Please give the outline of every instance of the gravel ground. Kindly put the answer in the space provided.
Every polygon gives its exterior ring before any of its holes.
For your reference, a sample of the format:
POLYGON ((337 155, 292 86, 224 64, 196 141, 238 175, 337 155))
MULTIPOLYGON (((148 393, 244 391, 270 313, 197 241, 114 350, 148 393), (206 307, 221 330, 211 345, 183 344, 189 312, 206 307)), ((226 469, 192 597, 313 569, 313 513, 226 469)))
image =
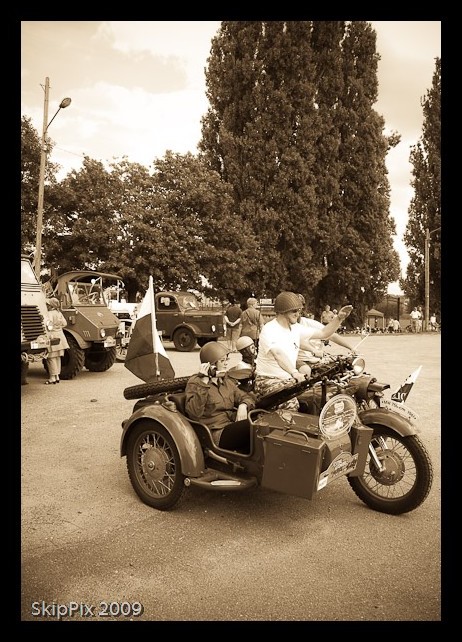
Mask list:
MULTIPOLYGON (((43 386, 46 376, 40 364, 31 366, 27 386, 21 387, 21 534, 21 599, 19 619, 23 622, 56 620, 57 607, 69 609, 61 620, 78 621, 221 622, 300 622, 307 625, 317 622, 442 622, 441 585, 441 336, 437 334, 372 335, 361 344, 367 371, 396 389, 417 366, 424 366, 407 402, 419 417, 422 438, 433 460, 434 482, 429 496, 419 509, 399 517, 373 512, 358 500, 344 479, 334 482, 310 501, 257 488, 240 494, 192 489, 178 509, 170 512, 155 511, 139 501, 128 480, 125 461, 119 453, 122 420, 129 416, 134 402, 123 399, 123 388, 142 383, 119 362, 105 373, 81 372, 75 380, 61 382, 59 386, 43 386)), ((199 350, 178 354, 168 342, 165 346, 177 376, 187 376, 198 370, 199 350)), ((354 346, 361 338, 350 336, 354 346)))

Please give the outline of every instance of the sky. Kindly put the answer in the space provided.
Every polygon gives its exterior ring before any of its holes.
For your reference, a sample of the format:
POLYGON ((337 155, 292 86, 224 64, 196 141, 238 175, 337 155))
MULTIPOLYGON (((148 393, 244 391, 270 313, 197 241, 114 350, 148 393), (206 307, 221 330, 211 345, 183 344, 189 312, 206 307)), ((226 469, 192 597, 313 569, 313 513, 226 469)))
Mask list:
MULTIPOLYGON (((152 169, 153 160, 164 156, 167 150, 182 154, 196 153, 201 134, 201 118, 207 110, 205 71, 212 41, 219 29, 220 21, 22 21, 21 26, 21 115, 29 117, 41 137, 44 117, 45 79, 49 77, 48 136, 56 143, 49 160, 61 166, 59 177, 81 167, 84 155, 107 164, 124 158, 152 169), (73 102, 51 121, 64 97, 70 97, 73 102)), ((409 259, 402 240, 408 217, 408 208, 412 198, 410 152, 422 134, 423 115, 421 101, 431 87, 436 57, 441 57, 441 21, 370 21, 377 37, 379 93, 374 109, 384 117, 386 134, 396 130, 401 136, 401 142, 386 156, 391 199, 390 212, 396 223, 394 246, 400 255, 401 273, 404 278, 409 259)), ((400 294, 396 283, 389 286, 389 294, 400 294)))

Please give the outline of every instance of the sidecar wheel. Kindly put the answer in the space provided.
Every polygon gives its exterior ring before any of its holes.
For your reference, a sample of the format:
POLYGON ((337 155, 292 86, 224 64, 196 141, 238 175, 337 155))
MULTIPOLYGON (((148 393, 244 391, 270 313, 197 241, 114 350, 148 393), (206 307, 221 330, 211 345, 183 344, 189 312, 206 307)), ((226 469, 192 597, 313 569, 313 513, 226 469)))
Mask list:
POLYGON ((420 439, 415 435, 404 437, 385 427, 373 425, 374 432, 372 442, 380 461, 385 467, 382 472, 378 469, 368 452, 365 470, 362 476, 356 477, 348 477, 349 484, 357 496, 367 505, 374 510, 388 514, 397 515, 412 511, 422 504, 428 495, 433 481, 433 469, 429 454, 420 439))
POLYGON ((181 471, 181 463, 177 447, 170 433, 162 426, 152 421, 144 421, 136 424, 128 437, 126 458, 128 474, 132 485, 139 498, 147 505, 160 510, 170 510, 180 502, 185 491, 184 476, 181 471))

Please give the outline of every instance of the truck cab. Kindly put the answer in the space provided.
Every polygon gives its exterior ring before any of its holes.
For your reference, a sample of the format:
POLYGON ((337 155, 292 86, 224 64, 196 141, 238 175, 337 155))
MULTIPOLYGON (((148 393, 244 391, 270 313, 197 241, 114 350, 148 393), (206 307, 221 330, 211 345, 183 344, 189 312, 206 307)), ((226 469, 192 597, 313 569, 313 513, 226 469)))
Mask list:
POLYGON ((224 335, 224 316, 222 310, 202 306, 195 294, 185 291, 160 291, 155 294, 155 301, 157 329, 163 339, 172 341, 179 352, 193 351, 197 344, 201 346, 210 341, 215 341, 224 335))
POLYGON ((108 307, 105 295, 105 287, 109 282, 120 280, 118 275, 85 270, 64 273, 54 279, 53 295, 59 299, 61 304, 61 310, 67 322, 67 326, 63 328, 69 347, 62 358, 61 373, 61 379, 73 379, 84 367, 93 372, 102 372, 108 370, 116 362, 116 337, 119 325, 119 320, 108 307))

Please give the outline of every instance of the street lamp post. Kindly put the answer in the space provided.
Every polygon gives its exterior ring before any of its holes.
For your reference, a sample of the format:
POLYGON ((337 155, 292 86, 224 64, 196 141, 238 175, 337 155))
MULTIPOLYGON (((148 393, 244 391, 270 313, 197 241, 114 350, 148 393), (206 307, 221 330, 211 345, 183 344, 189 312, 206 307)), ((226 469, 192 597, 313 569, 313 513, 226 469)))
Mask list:
POLYGON ((428 331, 429 323, 429 310, 430 288, 430 279, 429 272, 430 274, 429 256, 430 238, 433 233, 441 230, 441 227, 436 228, 433 230, 431 232, 427 226, 425 237, 425 251, 424 255, 425 273, 425 311, 424 315, 425 319, 424 327, 425 331, 428 331))
POLYGON ((67 97, 62 100, 58 109, 48 124, 49 85, 49 78, 47 77, 45 81, 45 87, 43 123, 41 143, 41 149, 38 198, 37 215, 36 240, 34 268, 37 277, 40 281, 42 245, 43 210, 44 194, 44 187, 46 163, 46 136, 48 128, 60 110, 70 105, 71 99, 67 97))

